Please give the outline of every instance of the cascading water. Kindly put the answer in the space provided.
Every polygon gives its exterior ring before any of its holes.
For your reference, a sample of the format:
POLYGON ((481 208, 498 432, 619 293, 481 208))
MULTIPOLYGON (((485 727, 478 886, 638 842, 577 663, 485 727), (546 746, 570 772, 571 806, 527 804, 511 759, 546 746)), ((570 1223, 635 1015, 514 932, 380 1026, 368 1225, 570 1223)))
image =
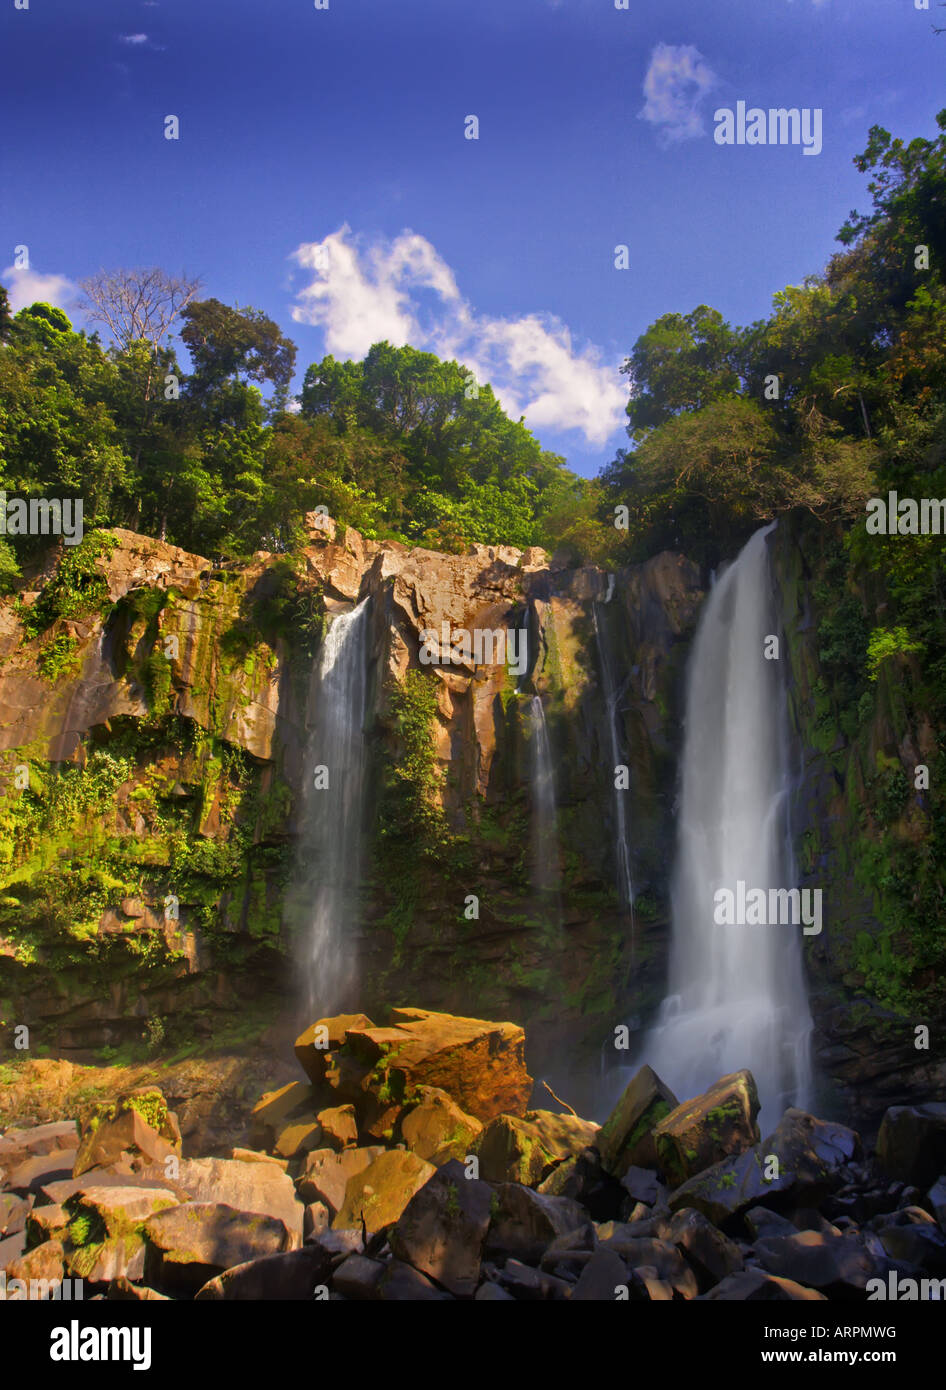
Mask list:
POLYGON ((541 894, 558 894, 560 887, 555 783, 550 744, 542 699, 537 694, 529 700, 529 719, 531 727, 530 750, 533 808, 532 813, 532 875, 535 888, 541 894))
MULTIPOLYGON (((612 764, 611 776, 614 785, 615 843, 619 895, 623 907, 630 912, 634 901, 630 847, 628 839, 625 794, 616 784, 616 770, 622 762, 618 726, 620 701, 626 687, 626 682, 619 687, 616 681, 613 663, 604 625, 599 618, 598 604, 594 603, 591 607, 601 670, 612 764)), ((605 602, 609 601, 614 588, 614 575, 609 575, 609 587, 605 602)))
POLYGON ((748 1067, 756 1078, 765 1119, 773 1126, 787 1105, 806 1105, 809 1082, 809 1037, 811 1026, 801 960, 801 924, 719 925, 714 914, 717 889, 737 890, 738 881, 763 890, 791 888, 796 884, 788 815, 789 785, 785 698, 778 660, 765 659, 765 638, 777 628, 767 548, 768 527, 757 532, 714 586, 700 621, 689 666, 676 867, 673 888, 673 925, 669 993, 642 1055, 682 1099, 696 1095, 723 1074, 748 1067))
POLYGON ((358 926, 362 847, 365 767, 364 727, 367 695, 368 598, 350 612, 335 616, 324 639, 310 689, 310 708, 315 714, 305 758, 305 792, 300 840, 300 868, 294 896, 301 928, 301 948, 311 1018, 332 1014, 344 1003, 354 981, 356 961, 352 938, 358 926))

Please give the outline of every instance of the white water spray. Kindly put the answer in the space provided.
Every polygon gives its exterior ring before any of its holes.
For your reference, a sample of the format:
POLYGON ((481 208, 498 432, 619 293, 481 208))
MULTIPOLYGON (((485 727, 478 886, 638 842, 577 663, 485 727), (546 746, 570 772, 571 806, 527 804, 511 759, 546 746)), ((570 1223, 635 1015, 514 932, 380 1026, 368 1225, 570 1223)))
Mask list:
MULTIPOLYGON (((619 687, 616 681, 607 635, 599 619, 597 603, 592 603, 593 622, 600 662, 610 744, 612 767, 609 772, 615 787, 613 793, 615 817, 615 851, 620 899, 623 907, 629 911, 633 907, 634 895, 625 801, 626 793, 618 788, 615 781, 617 767, 622 763, 618 730, 619 704, 626 688, 626 681, 619 687)), ((613 593, 613 576, 609 574, 609 586, 605 602, 609 602, 613 593)))
POLYGON ((715 890, 736 887, 738 879, 764 889, 794 887, 796 874, 788 817, 789 786, 785 699, 779 661, 764 658, 765 638, 777 630, 766 542, 771 526, 757 532, 712 589, 699 625, 689 665, 676 868, 673 887, 673 929, 669 993, 642 1055, 682 1100, 698 1094, 723 1074, 749 1067, 757 1082, 765 1120, 772 1128, 786 1106, 808 1104, 810 1018, 802 970, 800 925, 718 925, 714 919, 715 890))
POLYGON ((315 715, 305 761, 305 797, 300 842, 300 874, 296 892, 303 929, 302 951, 311 1017, 315 1018, 336 1012, 345 1002, 355 979, 356 961, 354 940, 359 924, 359 895, 361 872, 365 766, 364 727, 367 693, 368 598, 350 612, 335 616, 324 639, 310 693, 310 707, 315 715))
POLYGON ((530 751, 532 794, 533 802, 531 827, 532 875, 535 888, 542 894, 559 893, 560 877, 555 783, 550 744, 542 699, 537 694, 529 700, 529 717, 531 728, 530 751))

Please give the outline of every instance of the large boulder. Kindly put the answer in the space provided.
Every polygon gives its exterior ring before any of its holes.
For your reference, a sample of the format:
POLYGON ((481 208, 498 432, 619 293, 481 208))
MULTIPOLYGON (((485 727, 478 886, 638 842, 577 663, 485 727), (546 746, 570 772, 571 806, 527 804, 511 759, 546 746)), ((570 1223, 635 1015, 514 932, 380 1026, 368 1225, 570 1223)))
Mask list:
POLYGON ((300 1065, 313 1084, 318 1085, 324 1081, 329 1053, 343 1046, 348 1028, 373 1028, 373 1023, 364 1013, 333 1016, 317 1020, 296 1039, 294 1050, 300 1065))
POLYGON ((736 1244, 710 1223, 706 1217, 693 1209, 681 1209, 666 1224, 666 1239, 672 1242, 687 1260, 697 1277, 701 1293, 743 1268, 743 1253, 736 1244))
POLYGON ((834 1297, 848 1297, 865 1294, 868 1280, 880 1272, 876 1262, 863 1242, 855 1237, 843 1235, 828 1235, 814 1231, 801 1231, 796 1234, 772 1237, 757 1241, 754 1248, 756 1257, 767 1273, 825 1292, 834 1297))
POLYGON ((673 1212, 689 1206, 701 1212, 714 1224, 721 1226, 756 1206, 769 1206, 785 1212, 798 1207, 817 1207, 827 1195, 843 1185, 848 1177, 848 1166, 861 1156, 861 1142, 856 1132, 843 1126, 825 1122, 797 1109, 788 1109, 774 1132, 761 1143, 742 1153, 723 1160, 684 1182, 669 1196, 668 1203, 673 1212))
POLYGON ((332 1223, 333 1229, 360 1228, 363 1221, 368 1232, 377 1232, 396 1222, 414 1195, 438 1170, 408 1150, 395 1149, 384 1152, 369 1165, 349 1178, 344 1200, 332 1223))
POLYGON ((86 1122, 72 1168, 72 1176, 80 1177, 91 1168, 106 1168, 124 1154, 139 1155, 144 1163, 162 1163, 170 1155, 181 1156, 181 1134, 159 1090, 155 1093, 144 1093, 141 1102, 137 1094, 114 1106, 102 1106, 86 1122))
POLYGON ((759 1142, 760 1136, 756 1120, 760 1104, 754 1079, 749 1071, 743 1070, 723 1077, 704 1093, 677 1106, 658 1123, 653 1132, 658 1164, 668 1182, 675 1187, 690 1177, 726 1157, 743 1152, 759 1142))
POLYGON ((649 1066, 645 1065, 631 1079, 612 1113, 597 1135, 595 1143, 601 1155, 604 1169, 619 1179, 630 1165, 648 1168, 657 1168, 657 1156, 653 1132, 657 1126, 678 1104, 677 1098, 649 1066))
POLYGON ((274 1149, 281 1132, 293 1121, 298 1122, 313 1121, 317 1093, 313 1087, 302 1082, 292 1082, 274 1091, 265 1093, 255 1105, 251 1113, 250 1125, 251 1143, 265 1149, 274 1149))
POLYGON ((308 1203, 322 1202, 333 1216, 342 1208, 348 1183, 351 1178, 365 1169, 386 1151, 380 1145, 346 1149, 339 1153, 331 1149, 316 1150, 308 1155, 305 1172, 298 1182, 299 1195, 308 1203))
POLYGON ((290 1246, 302 1245, 304 1205, 297 1198, 292 1179, 277 1165, 215 1158, 181 1160, 175 1184, 185 1198, 196 1204, 218 1203, 247 1214, 272 1218, 283 1223, 289 1233, 290 1246))
POLYGON ((332 1255, 322 1247, 312 1244, 298 1250, 262 1256, 232 1267, 211 1279, 198 1290, 195 1296, 197 1300, 218 1301, 248 1300, 259 1301, 312 1301, 316 1288, 327 1285, 332 1273, 332 1255))
POLYGON ((584 1227, 587 1222, 587 1214, 578 1203, 568 1198, 542 1195, 527 1187, 514 1183, 503 1183, 494 1190, 493 1215, 487 1238, 487 1252, 494 1256, 512 1257, 525 1263, 538 1262, 546 1249, 556 1238, 584 1227))
POLYGON ((536 1187, 559 1163, 575 1157, 594 1142, 599 1126, 571 1115, 563 1115, 541 1110, 527 1111, 525 1116, 499 1115, 487 1125, 478 1139, 475 1150, 479 1158, 481 1178, 495 1182, 513 1181, 536 1187))
POLYGON ((878 1165, 889 1176, 909 1184, 925 1188, 946 1171, 946 1103, 932 1103, 920 1106, 897 1106, 889 1108, 884 1115, 877 1138, 876 1151, 878 1165))
POLYGON ((438 1167, 452 1159, 463 1159, 474 1150, 474 1145, 483 1128, 481 1121, 463 1111, 445 1091, 435 1087, 419 1087, 420 1102, 403 1116, 400 1127, 401 1136, 408 1149, 438 1167))
POLYGON ((223 1203, 210 1201, 181 1204, 151 1217, 143 1226, 147 1249, 144 1271, 146 1282, 162 1291, 192 1295, 211 1279, 236 1265, 267 1255, 285 1252, 291 1247, 292 1236, 285 1223, 277 1218, 237 1210, 223 1203))
POLYGON ((826 1301, 826 1295, 818 1291, 801 1285, 790 1279, 770 1274, 758 1268, 753 1268, 733 1273, 700 1297, 706 1301, 826 1301))
POLYGON ((492 1188, 484 1181, 468 1178, 463 1164, 454 1159, 445 1165, 413 1196, 388 1236, 393 1255, 419 1270, 458 1297, 473 1297, 480 1279, 481 1261, 491 1217, 492 1188))
POLYGON ((417 1009, 394 1008, 388 1028, 347 1029, 347 1045, 356 1060, 371 1067, 379 1088, 385 1087, 396 1101, 414 1098, 422 1087, 436 1087, 447 1092, 462 1110, 485 1123, 500 1113, 525 1114, 533 1082, 524 1065, 524 1030, 509 1022, 498 1023, 417 1009))

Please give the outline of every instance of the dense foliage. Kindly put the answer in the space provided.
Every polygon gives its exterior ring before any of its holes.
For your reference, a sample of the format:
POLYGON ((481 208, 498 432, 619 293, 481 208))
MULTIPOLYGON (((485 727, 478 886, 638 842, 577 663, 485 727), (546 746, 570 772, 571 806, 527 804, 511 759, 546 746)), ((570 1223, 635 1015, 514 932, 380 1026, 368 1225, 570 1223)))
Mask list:
MULTIPOLYGON (((461 366, 409 348, 377 343, 363 362, 336 362, 331 356, 306 371, 300 404, 288 398, 297 349, 261 311, 227 306, 214 299, 191 301, 180 313, 180 339, 191 361, 185 374, 168 339, 159 343, 131 336, 106 348, 97 336, 74 332, 64 312, 37 303, 10 318, 5 291, 0 304, 0 484, 10 495, 83 498, 85 528, 125 526, 213 556, 239 558, 259 549, 290 552, 300 537, 304 512, 319 506, 371 537, 392 537, 454 551, 473 541, 526 546, 554 537, 556 515, 567 527, 593 488, 567 471, 561 458, 543 450, 524 424, 507 418, 488 384, 479 388, 461 366), (274 388, 267 403, 260 388, 268 382, 274 388)), ((34 537, 0 543, 0 579, 12 584, 20 561, 49 542, 34 537)))

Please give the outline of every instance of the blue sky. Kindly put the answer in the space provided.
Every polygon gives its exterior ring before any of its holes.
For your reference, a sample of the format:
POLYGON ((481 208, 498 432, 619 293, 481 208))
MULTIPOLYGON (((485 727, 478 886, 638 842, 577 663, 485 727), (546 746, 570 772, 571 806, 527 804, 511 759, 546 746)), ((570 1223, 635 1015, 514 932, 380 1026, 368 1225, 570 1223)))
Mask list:
POLYGON ((822 267, 850 208, 867 206, 866 181, 850 164, 876 122, 907 138, 935 133, 935 112, 946 103, 946 37, 931 33, 946 11, 918 11, 911 0, 635 0, 623 11, 611 0, 330 0, 327 11, 302 0, 35 0, 25 12, 8 1, 2 13, 4 139, 0 153, 0 270, 17 303, 41 296, 71 308, 76 280, 101 268, 152 264, 203 277, 203 294, 264 309, 298 342, 300 370, 327 351, 357 356, 381 336, 460 357, 577 470, 593 474, 623 442, 624 381, 616 371, 638 335, 662 313, 711 303, 735 323, 764 317, 775 291, 822 267), (822 108, 825 148, 816 158, 795 147, 722 147, 713 142, 714 109, 749 105, 822 108), (29 247, 30 271, 12 271, 14 246, 29 247), (180 117, 180 140, 163 138, 168 113, 180 117), (629 270, 614 269, 614 247, 629 247, 629 270), (479 140, 464 139, 466 116, 479 117, 479 140))

